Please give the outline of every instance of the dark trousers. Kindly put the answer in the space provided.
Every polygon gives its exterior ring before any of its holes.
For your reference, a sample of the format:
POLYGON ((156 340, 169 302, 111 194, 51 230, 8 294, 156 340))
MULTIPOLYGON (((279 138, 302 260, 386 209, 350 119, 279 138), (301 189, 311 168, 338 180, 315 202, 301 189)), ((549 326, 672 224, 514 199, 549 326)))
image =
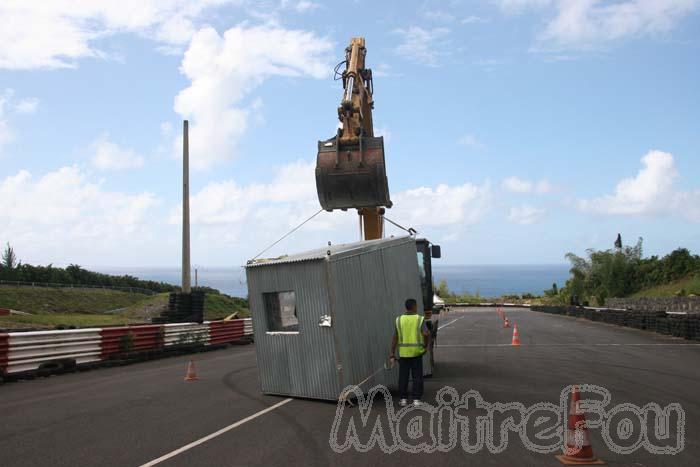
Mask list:
POLYGON ((423 371, 422 356, 417 357, 405 358, 399 358, 399 397, 406 400, 408 393, 409 373, 411 374, 413 381, 412 390, 413 400, 421 399, 423 395, 423 371))

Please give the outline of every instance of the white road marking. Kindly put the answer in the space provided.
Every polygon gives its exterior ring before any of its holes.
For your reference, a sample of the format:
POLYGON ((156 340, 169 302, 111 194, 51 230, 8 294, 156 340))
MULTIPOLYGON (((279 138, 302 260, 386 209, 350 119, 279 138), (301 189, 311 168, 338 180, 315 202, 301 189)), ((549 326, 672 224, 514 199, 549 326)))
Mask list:
POLYGON ((448 323, 445 324, 438 327, 438 331, 439 330, 450 325, 459 320, 463 318, 464 317, 460 317, 453 320, 448 323))
MULTIPOLYGON (((687 346, 685 347, 700 346, 700 343, 697 344, 693 343, 602 343, 580 344, 573 343, 571 344, 561 344, 521 344, 520 347, 579 347, 598 346, 602 347, 613 346, 687 346)), ((509 347, 512 345, 504 343, 502 344, 449 344, 437 345, 437 347, 509 347)))
POLYGON ((204 443, 254 419, 278 408, 293 400, 292 398, 288 398, 278 403, 271 406, 243 419, 195 441, 142 465, 141 467, 148 467, 156 465, 204 443))

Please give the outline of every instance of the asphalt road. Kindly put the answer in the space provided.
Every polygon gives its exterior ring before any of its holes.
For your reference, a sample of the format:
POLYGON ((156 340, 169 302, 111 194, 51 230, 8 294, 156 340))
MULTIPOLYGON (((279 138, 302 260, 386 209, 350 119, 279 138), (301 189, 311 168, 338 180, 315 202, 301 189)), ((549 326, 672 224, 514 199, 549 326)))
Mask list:
MULTIPOLYGON (((185 383, 183 378, 188 357, 178 357, 125 366, 6 384, 0 388, 0 465, 62 466, 117 465, 141 465, 168 455, 158 466, 251 465, 357 466, 378 465, 409 467, 415 465, 560 465, 552 453, 541 454, 527 450, 516 433, 509 434, 507 447, 497 454, 491 453, 486 446, 470 454, 459 444, 445 452, 411 454, 400 450, 387 455, 376 445, 364 453, 352 449, 339 454, 330 449, 329 438, 336 411, 336 404, 261 395, 258 389, 254 346, 250 345, 195 355, 200 381, 185 383), (196 441, 189 449, 176 451, 196 441)), ((493 308, 452 312, 441 317, 434 377, 426 381, 425 401, 435 403, 435 394, 444 386, 452 386, 460 395, 474 389, 488 402, 519 402, 528 407, 541 401, 558 405, 561 390, 569 384, 599 384, 611 392, 610 407, 623 402, 641 405, 679 403, 685 414, 684 450, 675 455, 652 454, 641 448, 630 454, 615 453, 607 447, 598 428, 590 431, 594 452, 609 465, 655 465, 670 466, 697 465, 700 461, 700 343, 590 321, 521 310, 506 310, 510 319, 518 325, 522 346, 510 347, 512 329, 503 329, 493 308)), ((375 420, 382 421, 383 400, 375 399, 369 426, 361 427, 358 408, 345 410, 339 440, 344 440, 348 417, 356 418, 359 437, 365 443, 375 420)), ((411 441, 408 422, 398 426, 403 440, 415 445, 427 436, 411 441)), ((675 444, 677 418, 671 417, 669 445, 675 444)), ((484 411, 470 405, 465 414, 477 416, 484 411)), ((425 434, 431 422, 427 414, 421 417, 425 434)), ((634 425, 631 439, 635 439, 642 427, 634 425)), ((625 422, 617 425, 625 435, 625 422)), ((624 446, 623 438, 613 438, 624 446)), ((528 426, 530 436, 535 428, 528 426)))

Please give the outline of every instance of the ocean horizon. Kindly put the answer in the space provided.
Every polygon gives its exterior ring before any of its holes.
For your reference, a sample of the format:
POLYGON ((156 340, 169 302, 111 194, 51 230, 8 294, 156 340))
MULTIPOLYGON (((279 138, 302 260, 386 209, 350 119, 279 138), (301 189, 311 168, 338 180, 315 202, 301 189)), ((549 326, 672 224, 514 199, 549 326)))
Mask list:
MULTIPOLYGON (((555 282, 561 288, 569 277, 570 264, 529 264, 525 265, 433 265, 433 275, 437 285, 441 280, 445 280, 449 289, 455 293, 466 293, 488 297, 498 297, 505 295, 530 293, 536 295, 541 295, 545 289, 550 289, 555 282)), ((247 287, 244 268, 240 267, 197 267, 197 285, 211 287, 230 296, 247 297, 247 287)), ((134 268, 118 267, 90 268, 106 274, 123 275, 128 274, 142 279, 177 284, 181 282, 181 269, 174 267, 138 267, 134 268)), ((193 269, 191 282, 195 285, 195 274, 193 269)))

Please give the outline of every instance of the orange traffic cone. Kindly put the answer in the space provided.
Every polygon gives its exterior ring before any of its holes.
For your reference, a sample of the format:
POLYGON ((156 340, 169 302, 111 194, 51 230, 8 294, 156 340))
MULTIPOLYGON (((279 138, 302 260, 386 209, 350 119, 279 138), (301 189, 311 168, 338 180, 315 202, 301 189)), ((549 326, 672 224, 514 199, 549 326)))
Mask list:
POLYGON ((198 377, 197 377, 194 363, 192 359, 190 359, 187 367, 187 371, 186 375, 184 379, 186 381, 194 381, 198 380, 198 377))
POLYGON ((579 405, 580 398, 577 386, 574 386, 569 410, 568 425, 565 439, 566 443, 563 455, 554 456, 562 463, 568 465, 601 465, 605 463, 594 456, 589 437, 584 413, 580 410, 579 405))
POLYGON ((509 322, 507 317, 505 317, 503 326, 504 328, 508 328, 510 327, 509 322))
POLYGON ((520 346, 521 343, 520 342, 519 335, 517 327, 517 324, 514 324, 514 328, 513 333, 511 346, 520 346))

